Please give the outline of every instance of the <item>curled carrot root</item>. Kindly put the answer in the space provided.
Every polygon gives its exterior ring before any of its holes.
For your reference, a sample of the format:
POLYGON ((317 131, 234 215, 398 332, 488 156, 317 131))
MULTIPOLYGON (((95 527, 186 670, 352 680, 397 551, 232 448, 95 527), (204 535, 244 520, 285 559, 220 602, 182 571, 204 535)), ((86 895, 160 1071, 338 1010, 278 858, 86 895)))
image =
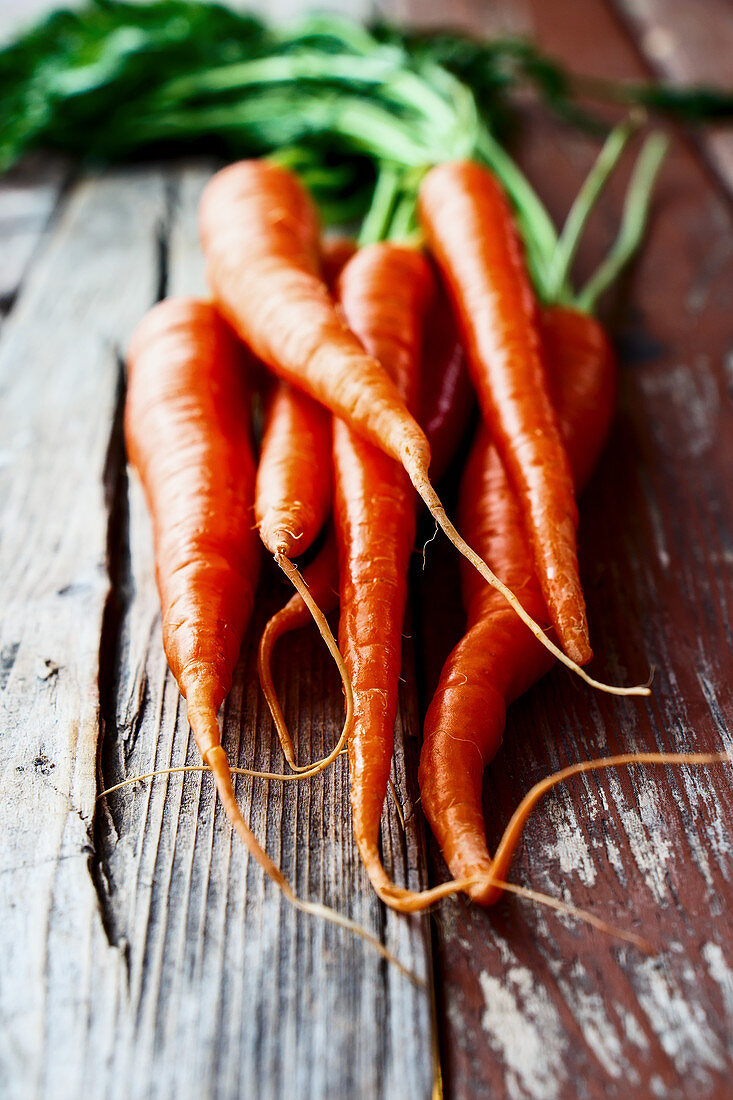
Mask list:
MULTIPOLYGON (((380 868, 386 884, 375 888, 381 900, 395 910, 406 913, 423 911, 439 901, 475 886, 490 884, 537 904, 541 904, 589 924, 605 934, 630 942, 648 954, 654 950, 647 941, 633 933, 618 929, 589 912, 553 897, 515 884, 485 876, 478 876, 449 882, 421 892, 413 892, 391 884, 380 862, 380 868)), ((265 854, 235 808, 228 802, 225 806, 227 814, 252 855, 298 909, 324 919, 348 930, 363 939, 416 984, 424 985, 423 981, 406 968, 374 937, 359 925, 326 906, 305 901, 295 895, 284 877, 265 854), (241 823, 238 828, 231 816, 231 811, 238 815, 241 823), (266 864, 261 861, 260 854, 265 856, 266 864)), ((182 766, 160 769, 132 777, 103 791, 97 796, 97 800, 136 782, 172 774, 213 771, 210 764, 182 766)), ((258 778, 297 781, 308 777, 302 774, 285 775, 261 772, 232 766, 229 772, 258 778)))
POLYGON ((342 656, 323 612, 313 598, 306 583, 297 568, 283 552, 275 554, 275 560, 288 578, 310 613, 338 669, 343 687, 345 702, 345 718, 341 734, 336 744, 329 754, 313 765, 298 765, 294 757, 294 748, 272 679, 270 661, 273 645, 278 636, 277 627, 271 627, 272 619, 263 635, 258 656, 258 668, 262 689, 268 704, 285 757, 292 770, 304 777, 314 775, 328 767, 339 755, 344 747, 352 730, 354 718, 354 699, 350 678, 342 656))
MULTIPOLYGON (((380 899, 396 912, 409 913, 424 911, 443 899, 479 886, 492 888, 485 900, 486 904, 494 902, 505 892, 548 907, 588 924, 603 933, 630 943, 649 955, 655 950, 649 942, 635 933, 620 929, 592 913, 551 896, 508 881, 504 878, 529 817, 542 797, 559 784, 581 773, 630 765, 650 765, 705 766, 733 762, 733 754, 725 752, 697 753, 641 753, 622 754, 578 763, 559 770, 533 786, 516 808, 497 847, 490 872, 444 883, 422 891, 412 891, 397 886, 390 881, 383 868, 379 881, 373 883, 380 899)), ((364 940, 417 984, 425 984, 405 967, 374 937, 359 925, 326 906, 300 899, 280 871, 261 847, 241 816, 233 791, 226 755, 220 745, 206 753, 206 764, 166 769, 135 777, 102 792, 100 798, 138 780, 179 772, 212 770, 219 795, 235 829, 252 855, 295 907, 346 929, 364 940)), ((303 774, 287 776, 253 772, 247 769, 232 768, 231 772, 281 780, 306 778, 303 774)))
POLYGON ((733 755, 725 752, 703 753, 641 753, 622 754, 578 763, 557 771, 534 785, 516 808, 498 844, 489 872, 450 882, 419 892, 408 891, 395 886, 387 880, 377 888, 380 898, 393 909, 402 912, 416 912, 451 894, 477 887, 490 887, 489 892, 482 898, 484 905, 493 904, 505 890, 562 910, 600 929, 636 943, 640 938, 631 933, 620 932, 594 916, 547 897, 506 882, 505 877, 527 821, 541 798, 555 786, 581 773, 635 764, 648 765, 682 765, 699 766, 733 762, 733 755))

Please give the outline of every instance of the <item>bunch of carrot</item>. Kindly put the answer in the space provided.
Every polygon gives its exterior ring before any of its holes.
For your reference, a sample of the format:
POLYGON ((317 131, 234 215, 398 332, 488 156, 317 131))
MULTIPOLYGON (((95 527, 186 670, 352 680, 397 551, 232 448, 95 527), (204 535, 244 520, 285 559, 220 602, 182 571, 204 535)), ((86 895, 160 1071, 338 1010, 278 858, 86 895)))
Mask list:
POLYGON ((139 326, 130 348, 126 433, 130 458, 142 479, 153 518, 165 650, 184 698, 193 734, 235 828, 269 875, 304 909, 324 911, 298 899, 240 817, 216 714, 227 692, 254 600, 262 542, 298 590, 267 626, 260 645, 259 674, 291 773, 281 778, 299 779, 325 767, 348 745, 354 832, 367 872, 381 899, 398 910, 415 910, 458 888, 487 905, 499 895, 524 819, 546 784, 514 818, 493 859, 487 849, 481 803, 482 771, 500 746, 507 705, 559 659, 593 686, 617 694, 647 694, 648 687, 614 688, 592 679, 582 667, 592 657, 578 565, 576 493, 593 470, 613 414, 615 379, 612 352, 591 307, 639 243, 653 181, 664 151, 658 138, 647 139, 632 182, 618 242, 580 296, 569 290, 568 272, 586 217, 629 137, 629 126, 613 132, 552 249, 546 250, 547 221, 526 181, 511 169, 514 209, 494 172, 476 160, 447 160, 424 171, 412 197, 394 184, 393 167, 383 164, 361 246, 322 244, 315 205, 293 171, 269 160, 239 161, 213 176, 200 202, 200 227, 212 302, 178 299, 159 303, 139 326), (447 661, 427 716, 419 777, 423 807, 456 881, 416 894, 393 885, 380 859, 379 828, 391 764, 409 563, 415 539, 415 490, 463 557, 468 631, 447 661), (343 736, 324 760, 299 765, 272 683, 270 664, 275 641, 313 616, 339 666, 347 705, 343 736), (433 488, 466 428, 473 386, 482 417, 461 484, 459 535, 433 488), (257 363, 272 375, 257 469, 250 434, 249 380, 257 363), (292 559, 312 547, 333 514, 320 552, 301 576, 292 559), (340 602, 338 647, 323 615, 340 602), (527 227, 540 224, 538 238, 527 242, 527 227))

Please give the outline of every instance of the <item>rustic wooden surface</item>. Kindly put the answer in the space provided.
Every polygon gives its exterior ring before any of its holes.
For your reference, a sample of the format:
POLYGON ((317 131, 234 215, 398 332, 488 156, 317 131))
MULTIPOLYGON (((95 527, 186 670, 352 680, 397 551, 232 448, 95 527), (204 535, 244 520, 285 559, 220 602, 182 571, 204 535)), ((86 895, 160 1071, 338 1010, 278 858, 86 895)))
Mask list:
MULTIPOLYGON (((0 185, 0 231, 3 237, 0 344, 0 607, 0 1092, 15 1096, 427 1097, 431 1087, 431 997, 339 931, 293 913, 247 862, 216 807, 209 778, 196 773, 129 787, 94 806, 100 783, 196 758, 161 651, 148 526, 137 483, 126 472, 119 427, 124 342, 145 306, 167 291, 197 291, 202 282, 192 211, 208 165, 132 169, 72 182, 67 164, 32 162, 0 185)), ((398 919, 374 903, 351 842, 344 763, 308 784, 283 787, 240 778, 236 789, 257 833, 303 895, 328 901, 368 926, 435 989, 446 1095, 464 1100, 482 1097, 727 1096, 733 1064, 731 773, 662 769, 591 776, 554 792, 531 822, 512 874, 516 881, 568 898, 651 938, 659 950, 652 959, 512 898, 486 913, 461 900, 445 903, 428 919, 398 919)), ((638 265, 604 309, 622 360, 620 409, 613 437, 583 505, 582 554, 599 674, 636 682, 657 666, 649 704, 591 695, 557 671, 511 709, 504 748, 486 777, 489 840, 496 840, 515 803, 537 778, 566 763, 619 748, 731 749, 731 675, 733 250, 726 134, 688 141, 677 135, 661 181, 649 238, 638 265)), ((729 76, 733 23, 725 0, 588 0, 576 5, 455 0, 450 19, 480 31, 534 32, 544 47, 581 71, 626 78, 661 73, 675 79, 729 76)), ((424 838, 413 781, 420 707, 461 618, 450 604, 454 562, 437 542, 413 590, 418 663, 406 652, 395 780, 408 825, 404 836, 391 803, 385 814, 385 853, 398 879, 416 886, 445 876, 440 856, 424 838)), ((337 682, 320 648, 306 635, 283 644, 277 674, 301 752, 319 754, 337 735, 340 716, 337 682)), ((264 617, 286 594, 270 569, 225 715, 225 746, 241 765, 278 769, 270 725, 252 674, 252 647, 264 617)), ((561 219, 596 147, 529 112, 520 152, 556 218, 561 219)), ((603 202, 578 265, 582 275, 607 246, 622 200, 620 183, 603 202)), ((433 23, 445 21, 444 4, 395 0, 380 10, 433 23)))

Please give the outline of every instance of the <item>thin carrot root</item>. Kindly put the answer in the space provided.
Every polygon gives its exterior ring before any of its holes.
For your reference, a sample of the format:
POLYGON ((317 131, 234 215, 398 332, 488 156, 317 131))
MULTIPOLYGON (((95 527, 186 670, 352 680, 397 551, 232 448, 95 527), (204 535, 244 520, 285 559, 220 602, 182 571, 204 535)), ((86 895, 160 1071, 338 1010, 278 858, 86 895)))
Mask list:
MULTIPOLYGON (((466 891, 474 886, 487 884, 566 914, 586 923, 609 935, 632 943, 650 954, 653 949, 643 938, 610 925, 591 913, 555 898, 509 882, 482 875, 449 882, 421 892, 415 892, 395 886, 389 879, 380 861, 381 881, 374 887, 381 900, 396 911, 404 913, 422 912, 447 897, 466 891)), ((299 899, 276 867, 277 875, 274 879, 295 907, 301 910, 323 918, 352 932, 372 945, 382 956, 395 965, 413 981, 420 985, 425 984, 408 970, 377 940, 360 926, 327 907, 299 899)), ((108 795, 136 782, 168 775, 193 772, 213 772, 211 763, 199 765, 188 765, 155 770, 135 776, 102 791, 97 797, 97 801, 108 795)), ((307 777, 301 774, 285 775, 259 772, 239 767, 230 767, 229 771, 234 774, 260 778, 297 781, 307 777)), ((245 839, 240 827, 233 821, 233 825, 261 866, 270 874, 245 839)), ((259 850, 259 844, 243 822, 247 834, 259 850)), ((267 856, 268 866, 274 866, 267 856)))
MULTIPOLYGON (((226 814, 236 832, 249 852, 266 874, 279 888, 291 904, 301 912, 320 918, 349 932, 363 940, 414 983, 422 987, 426 983, 402 963, 373 935, 356 922, 321 903, 307 901, 296 894, 283 874, 261 846, 243 818, 236 800, 232 782, 232 773, 254 775, 262 774, 239 768, 230 768, 227 756, 221 745, 213 745, 204 755, 204 765, 165 769, 134 778, 103 791, 98 797, 102 797, 138 779, 179 772, 198 771, 210 771, 226 814)), ((302 779, 303 775, 288 777, 272 775, 267 778, 283 778, 302 779)))
MULTIPOLYGON (((405 890, 387 883, 377 890, 385 903, 403 912, 412 912, 424 908, 453 893, 477 886, 492 886, 497 889, 484 903, 496 901, 503 890, 529 897, 558 909, 566 904, 506 882, 504 878, 520 840, 526 823, 540 799, 555 786, 576 775, 586 772, 635 764, 644 765, 673 765, 706 766, 723 763, 733 763, 733 754, 724 752, 704 753, 640 753, 623 754, 581 762, 558 771, 535 784, 518 805, 503 834, 491 863, 491 871, 441 885, 418 893, 405 890)), ((598 927, 605 924, 591 914, 579 915, 585 911, 575 911, 570 907, 563 910, 598 927)), ((634 934, 623 933, 621 938, 628 938, 634 934)))
MULTIPOLYGON (((202 764, 200 765, 185 765, 159 769, 153 771, 132 776, 121 782, 105 789, 97 795, 95 801, 99 800, 126 787, 146 780, 168 775, 212 771, 209 766, 202 764)), ((240 775, 272 781, 287 783, 300 781, 311 777, 308 773, 277 773, 257 770, 236 766, 230 766, 230 770, 233 775, 240 775)), ((341 755, 345 755, 347 749, 343 749, 341 755)))
POLYGON ((406 823, 404 813, 394 784, 390 776, 388 783, 388 788, 394 803, 395 808, 401 827, 403 834, 405 831, 406 823))
MULTIPOLYGON (((582 773, 637 764, 646 765, 708 766, 733 762, 733 754, 726 752, 698 753, 642 753, 621 754, 578 763, 559 770, 533 786, 520 803, 511 818, 497 847, 490 872, 450 881, 422 891, 413 891, 393 885, 377 854, 376 866, 370 870, 370 878, 380 899, 396 912, 411 913, 424 911, 443 899, 479 887, 492 887, 494 892, 487 903, 495 902, 504 891, 565 914, 593 927, 602 933, 629 943, 652 955, 655 949, 647 940, 635 933, 617 927, 590 912, 551 896, 508 881, 502 877, 507 871, 528 819, 542 797, 558 784, 582 773)), ((324 905, 303 900, 296 895, 280 871, 262 849, 241 816, 232 787, 231 773, 283 780, 298 780, 306 777, 303 773, 289 776, 255 772, 237 767, 230 768, 223 747, 215 746, 205 754, 206 763, 158 770, 129 779, 100 793, 98 799, 140 780, 179 772, 212 771, 226 812, 249 851, 295 907, 346 929, 363 939, 418 985, 425 983, 406 968, 374 937, 359 925, 324 905)))
POLYGON ((508 868, 528 818, 541 798, 555 786, 576 775, 587 772, 636 764, 657 766, 672 765, 706 766, 733 762, 733 755, 725 752, 703 753, 641 753, 623 754, 581 762, 560 770, 535 784, 525 796, 514 812, 497 847, 492 863, 492 874, 501 878, 508 868))
POLYGON ((297 568, 281 550, 275 555, 275 559, 298 593, 309 611, 338 669, 343 687, 345 702, 345 720, 339 740, 329 754, 313 765, 297 765, 294 756, 294 748, 272 679, 270 659, 273 645, 279 634, 276 627, 269 631, 270 624, 263 635, 258 656, 258 668, 261 686, 269 707, 286 760, 291 769, 304 777, 316 774, 328 767, 341 753, 351 733, 354 719, 354 698, 349 674, 325 616, 312 597, 307 585, 297 568))
POLYGON ((499 591, 513 610, 542 645, 558 660, 592 687, 609 694, 619 696, 650 696, 650 687, 646 685, 627 687, 608 685, 593 678, 550 639, 542 628, 526 611, 515 595, 493 572, 486 563, 468 544, 458 532, 448 517, 442 504, 429 479, 427 465, 421 457, 407 451, 404 464, 412 483, 431 513, 450 541, 492 587, 499 591))
POLYGON ((224 749, 219 745, 209 750, 204 759, 211 769, 218 793, 230 822, 252 856, 295 908, 302 912, 321 918, 330 923, 343 928, 365 941, 384 958, 395 966, 407 977, 418 985, 424 985, 423 981, 405 966, 374 936, 356 922, 321 903, 307 901, 296 894, 285 877, 261 846, 242 817, 235 796, 228 760, 224 749))

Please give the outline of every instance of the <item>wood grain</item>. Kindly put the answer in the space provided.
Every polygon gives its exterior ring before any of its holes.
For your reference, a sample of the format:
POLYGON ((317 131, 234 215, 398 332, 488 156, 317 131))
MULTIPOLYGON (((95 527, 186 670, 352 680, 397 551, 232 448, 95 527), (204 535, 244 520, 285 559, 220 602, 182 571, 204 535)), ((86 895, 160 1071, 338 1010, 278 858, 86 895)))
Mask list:
POLYGON ((0 233, 3 243, 3 261, 0 270, 0 317, 10 309, 37 249, 40 245, 59 202, 70 173, 69 167, 63 160, 34 155, 28 157, 0 179, 0 233))

